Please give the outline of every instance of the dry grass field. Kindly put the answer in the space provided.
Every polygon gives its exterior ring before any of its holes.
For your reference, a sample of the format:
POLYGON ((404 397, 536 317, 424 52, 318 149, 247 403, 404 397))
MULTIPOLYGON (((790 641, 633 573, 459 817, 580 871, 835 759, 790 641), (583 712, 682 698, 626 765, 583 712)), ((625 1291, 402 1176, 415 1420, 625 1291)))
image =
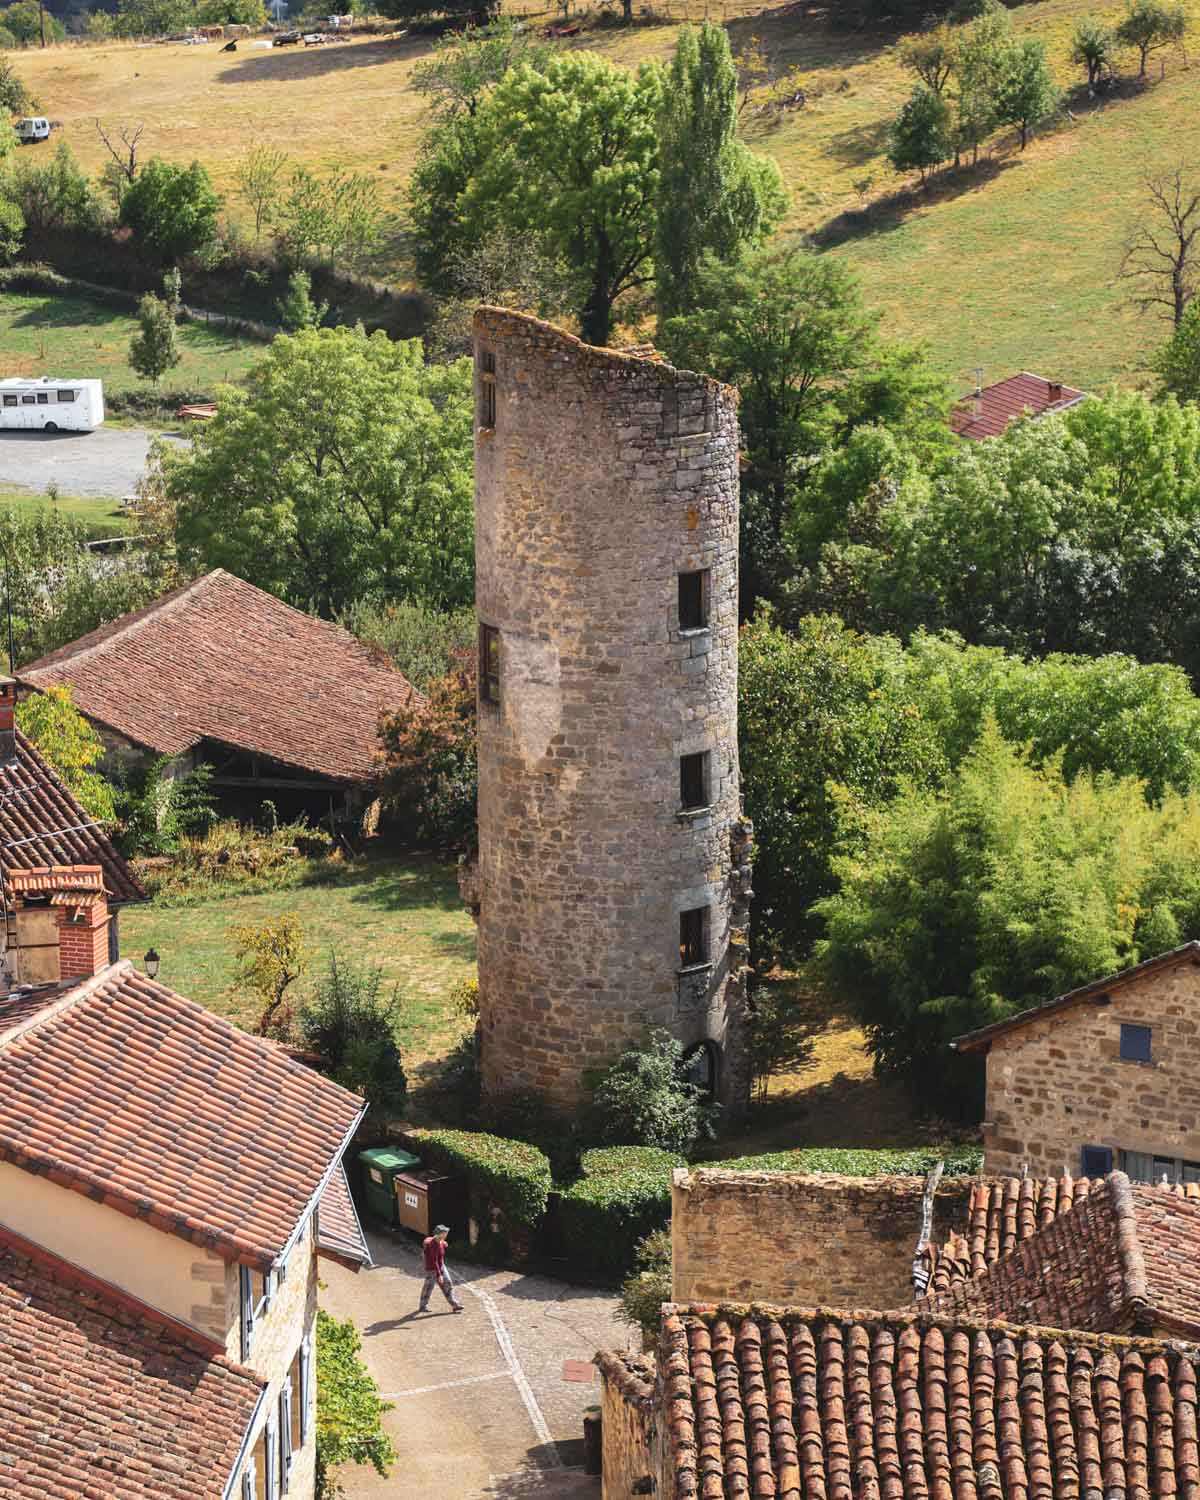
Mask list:
MULTIPOLYGON (((1022 152, 1002 141, 985 173, 893 213, 878 213, 852 237, 833 223, 901 186, 885 160, 887 128, 911 84, 898 63, 894 34, 834 30, 822 8, 801 3, 765 9, 754 3, 688 0, 691 20, 707 14, 729 26, 735 52, 756 36, 768 54, 801 71, 807 99, 803 108, 745 115, 746 139, 778 160, 793 197, 787 233, 826 232, 821 242, 858 269, 870 304, 880 308, 889 332, 928 339, 939 365, 964 386, 977 365, 989 379, 1027 367, 1093 388, 1113 379, 1138 380, 1163 329, 1130 309, 1114 277, 1123 237, 1138 206, 1140 178, 1146 171, 1196 159, 1200 138, 1200 69, 1171 54, 1162 82, 1156 61, 1150 86, 1094 108, 1080 102, 1022 152)), ((235 167, 250 144, 268 141, 313 167, 340 165, 378 175, 397 208, 422 128, 421 100, 409 86, 413 66, 432 46, 428 39, 374 37, 313 50, 268 50, 243 44, 235 55, 208 47, 111 45, 55 48, 21 55, 20 69, 85 165, 96 169, 105 157, 93 123, 145 122, 144 149, 181 160, 202 159, 232 201, 235 167)), ((1012 12, 1017 30, 1045 39, 1060 83, 1074 88, 1079 78, 1067 60, 1071 31, 1081 14, 1115 17, 1121 5, 1083 0, 1037 0, 1012 12)), ((593 47, 623 64, 668 54, 685 9, 678 0, 633 27, 591 29, 564 45, 593 47)), ((530 11, 530 25, 550 18, 530 11)))

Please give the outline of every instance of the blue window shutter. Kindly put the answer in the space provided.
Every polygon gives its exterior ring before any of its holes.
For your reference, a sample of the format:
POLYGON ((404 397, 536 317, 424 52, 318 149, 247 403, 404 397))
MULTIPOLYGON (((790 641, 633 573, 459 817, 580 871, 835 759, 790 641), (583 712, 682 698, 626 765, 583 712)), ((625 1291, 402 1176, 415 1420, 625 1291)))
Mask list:
POLYGON ((1120 1056, 1122 1060, 1148 1062, 1152 1061, 1151 1044, 1151 1027, 1141 1025, 1122 1023, 1120 1027, 1120 1056))

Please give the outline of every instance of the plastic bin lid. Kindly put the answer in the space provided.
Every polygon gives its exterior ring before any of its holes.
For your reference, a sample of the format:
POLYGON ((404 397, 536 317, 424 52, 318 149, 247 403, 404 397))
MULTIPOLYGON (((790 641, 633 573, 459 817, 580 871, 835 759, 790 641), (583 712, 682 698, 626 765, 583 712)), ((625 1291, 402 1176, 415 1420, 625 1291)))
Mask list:
POLYGON ((420 1159, 409 1153, 385 1147, 365 1149, 359 1155, 359 1160, 368 1165, 389 1170, 407 1170, 420 1165, 420 1159))

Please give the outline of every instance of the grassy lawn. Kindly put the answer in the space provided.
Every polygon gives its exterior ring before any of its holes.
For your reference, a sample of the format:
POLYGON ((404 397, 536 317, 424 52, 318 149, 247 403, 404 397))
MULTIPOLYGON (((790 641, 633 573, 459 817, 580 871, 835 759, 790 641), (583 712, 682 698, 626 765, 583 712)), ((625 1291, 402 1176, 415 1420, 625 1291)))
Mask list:
POLYGON ((112 536, 127 529, 130 524, 129 517, 120 510, 118 502, 108 497, 74 497, 61 495, 52 502, 44 492, 34 492, 0 483, 0 506, 26 510, 44 509, 52 504, 56 511, 84 525, 92 536, 99 537, 112 536))
POLYGON ((475 974, 475 933, 473 921, 460 901, 453 866, 419 854, 358 860, 331 883, 251 895, 234 895, 192 907, 136 906, 122 912, 120 924, 122 956, 141 964, 142 954, 153 945, 161 956, 160 980, 168 986, 243 1025, 252 1026, 256 1015, 255 1001, 235 987, 230 926, 258 922, 283 912, 296 911, 313 954, 311 971, 300 987, 309 989, 325 970, 328 952, 381 967, 387 987, 399 990, 402 1011, 398 1035, 410 1081, 418 1086, 466 1029, 445 1003, 452 985, 475 974))
MULTIPOLYGON (((35 293, 6 293, 0 300, 0 358, 4 376, 102 378, 108 391, 149 388, 128 366, 128 347, 137 324, 134 314, 81 298, 35 293)), ((167 384, 178 389, 209 390, 218 381, 238 379, 263 352, 264 346, 201 323, 186 323, 179 327, 179 344, 184 358, 167 378, 167 384)))

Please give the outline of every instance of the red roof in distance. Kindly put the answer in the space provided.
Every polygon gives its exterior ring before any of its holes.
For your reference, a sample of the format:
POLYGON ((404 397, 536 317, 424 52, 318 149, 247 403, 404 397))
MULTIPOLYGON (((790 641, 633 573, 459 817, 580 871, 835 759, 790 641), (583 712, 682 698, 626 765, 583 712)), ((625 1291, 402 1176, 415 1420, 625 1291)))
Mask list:
POLYGON ((951 413, 950 426, 960 436, 971 439, 999 436, 1014 418, 1023 414, 1039 417, 1048 412, 1065 410, 1083 400, 1087 393, 1028 372, 1022 372, 963 398, 951 413))

